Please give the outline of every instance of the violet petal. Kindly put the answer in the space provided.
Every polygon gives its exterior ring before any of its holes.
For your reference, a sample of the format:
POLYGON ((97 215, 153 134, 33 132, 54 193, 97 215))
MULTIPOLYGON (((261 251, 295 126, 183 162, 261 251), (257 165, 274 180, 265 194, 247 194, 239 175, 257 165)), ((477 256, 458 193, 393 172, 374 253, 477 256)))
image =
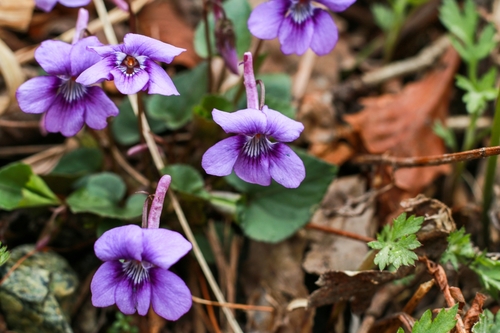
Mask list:
POLYGON ((110 261, 102 264, 93 276, 90 287, 92 295, 92 304, 97 307, 106 307, 115 304, 115 291, 116 287, 121 280, 125 278, 122 272, 122 265, 117 261, 110 261))
POLYGON ((46 12, 48 12, 52 10, 55 6, 57 2, 57 0, 35 0, 36 6, 38 8, 46 12))
POLYGON ((320 9, 315 8, 313 16, 314 28, 314 33, 311 40, 310 47, 316 54, 321 56, 329 53, 332 51, 338 40, 338 31, 336 26, 331 16, 327 11, 320 9))
POLYGON ((303 162, 291 148, 281 143, 277 143, 273 146, 273 150, 269 154, 269 168, 272 178, 277 182, 287 188, 297 188, 304 179, 305 177, 305 168, 303 162))
POLYGON ((106 231, 95 243, 94 248, 96 256, 103 261, 107 261, 123 259, 132 260, 142 260, 143 234, 141 228, 135 225, 128 225, 119 227, 106 231))
POLYGON ((38 76, 40 77, 35 77, 25 82, 17 89, 16 96, 20 109, 24 112, 38 114, 47 111, 54 102, 61 80, 55 76, 38 76))
POLYGON ((78 100, 71 103, 65 101, 62 95, 58 95, 45 115, 45 127, 47 131, 52 133, 61 132, 63 135, 68 137, 73 136, 81 130, 84 124, 84 120, 85 104, 83 100, 78 100))
POLYGON ((149 80, 149 75, 146 71, 141 69, 138 72, 131 75, 127 75, 117 68, 113 68, 110 72, 114 79, 116 87, 121 93, 126 95, 135 94, 140 91, 145 87, 149 80))
POLYGON ((331 10, 335 12, 339 12, 343 11, 352 5, 356 0, 314 0, 324 5, 331 10))
POLYGON ((154 60, 163 62, 167 63, 171 63, 174 57, 185 51, 185 49, 179 48, 152 38, 137 34, 129 33, 124 36, 124 52, 135 57, 139 55, 144 55, 154 60))
POLYGON ((167 96, 174 95, 180 95, 176 88, 172 80, 162 67, 157 64, 153 61, 148 58, 145 62, 145 70, 149 73, 149 77, 148 94, 159 94, 167 96))
POLYGON ((121 280, 116 286, 115 293, 115 298, 116 304, 120 311, 125 314, 128 315, 134 314, 136 312, 136 308, 137 300, 136 295, 134 291, 134 285, 133 287, 132 282, 129 278, 125 278, 121 280))
POLYGON ((98 130, 104 129, 107 125, 107 118, 111 116, 118 116, 119 111, 117 107, 109 98, 103 90, 99 87, 95 86, 90 86, 92 87, 87 87, 87 91, 85 99, 85 106, 86 108, 84 116, 85 122, 90 128, 98 130))
POLYGON ((253 136, 253 135, 265 132, 267 124, 267 118, 260 110, 250 109, 245 109, 230 113, 214 109, 212 112, 213 120, 223 128, 226 133, 231 133, 244 134, 248 136, 253 136))
POLYGON ((239 156, 234 165, 234 170, 237 176, 243 180, 250 183, 257 184, 264 186, 268 186, 271 182, 271 178, 269 168, 269 160, 267 155, 263 153, 256 157, 250 157, 242 153, 239 156))
POLYGON ((102 45, 99 41, 96 36, 90 36, 82 39, 75 43, 72 48, 70 53, 71 67, 71 76, 77 77, 79 75, 88 68, 92 66, 101 60, 101 57, 91 50, 87 49, 87 46, 93 46, 102 45))
POLYGON ((188 253, 192 249, 192 245, 179 233, 165 229, 160 228, 156 229, 143 229, 143 256, 144 260, 151 263, 160 268, 167 269, 188 253))
POLYGON ((313 22, 311 18, 305 20, 299 24, 294 22, 290 15, 284 19, 284 20, 280 28, 279 33, 279 40, 281 44, 281 49, 284 54, 295 54, 302 55, 309 47, 313 34, 314 30, 314 26, 313 22))
POLYGON ((148 280, 144 280, 141 284, 133 286, 135 290, 134 295, 135 304, 138 314, 144 316, 146 315, 150 307, 151 302, 151 298, 152 288, 151 284, 148 280))
POLYGON ((123 45, 103 45, 101 46, 91 46, 90 45, 89 50, 96 53, 102 57, 114 57, 115 53, 117 52, 121 52, 122 46, 123 45))
POLYGON ((231 174, 234 165, 245 142, 245 137, 241 135, 230 137, 220 141, 206 151, 202 158, 202 166, 207 174, 218 176, 226 176, 231 174))
POLYGON ((40 65, 48 74, 55 75, 69 75, 71 70, 70 61, 70 54, 72 45, 61 41, 49 40, 41 43, 40 47, 37 48, 35 52, 35 58, 40 65))
POLYGON ((268 108, 267 106, 264 106, 262 111, 267 117, 267 127, 265 133, 266 135, 271 136, 275 139, 280 142, 290 142, 298 138, 300 134, 304 128, 303 124, 297 121, 291 119, 285 116, 279 112, 268 108))
POLYGON ((92 0, 58 0, 60 1, 58 2, 67 7, 71 7, 71 8, 87 6, 90 2, 92 0))
POLYGON ((110 72, 115 67, 114 62, 111 58, 112 57, 108 57, 101 60, 94 65, 84 71, 77 77, 76 82, 85 85, 89 85, 107 80, 112 80, 112 76, 110 72))
POLYGON ((168 320, 176 320, 189 311, 192 305, 192 300, 190 291, 182 279, 173 273, 167 270, 155 267, 150 269, 150 275, 152 287, 152 302, 153 310, 160 316, 168 320))
POLYGON ((258 5, 252 12, 248 21, 248 28, 255 37, 262 39, 272 39, 278 36, 279 29, 285 17, 286 12, 290 2, 286 0, 272 0, 258 5))

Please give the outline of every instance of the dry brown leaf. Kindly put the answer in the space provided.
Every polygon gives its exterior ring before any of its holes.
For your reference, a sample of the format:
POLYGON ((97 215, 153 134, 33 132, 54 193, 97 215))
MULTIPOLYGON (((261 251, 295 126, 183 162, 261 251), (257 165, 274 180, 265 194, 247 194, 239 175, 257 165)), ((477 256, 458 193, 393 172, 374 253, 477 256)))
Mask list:
POLYGON ((469 310, 467 312, 464 317, 464 323, 465 329, 467 332, 471 332, 471 330, 475 323, 479 320, 479 316, 483 311, 483 304, 487 297, 486 295, 480 293, 476 293, 476 295, 469 310))
MULTIPOLYGON (((346 116, 345 120, 359 133, 367 150, 373 154, 387 154, 400 157, 410 157, 445 154, 445 148, 443 142, 432 130, 433 122, 439 119, 444 121, 448 111, 449 98, 454 76, 459 63, 459 56, 451 46, 440 60, 440 64, 432 71, 419 81, 407 84, 400 94, 388 94, 377 97, 364 98, 361 102, 365 107, 362 111, 356 114, 346 116)), ((400 188, 415 194, 420 192, 439 175, 448 173, 452 168, 448 165, 419 168, 410 168, 400 169, 395 172, 395 185, 400 188)))
POLYGON ((306 244, 305 240, 296 236, 283 242, 276 244, 270 244, 252 241, 248 253, 249 257, 242 267, 245 267, 241 280, 249 304, 273 306, 277 310, 273 313, 255 312, 247 312, 247 325, 245 332, 281 332, 293 333, 312 332, 315 309, 298 308, 291 311, 286 310, 288 305, 292 300, 308 297, 308 291, 304 283, 304 274, 301 265, 306 244))
POLYGON ((140 31, 147 35, 180 48, 187 50, 174 58, 173 64, 181 64, 189 68, 193 67, 201 60, 195 53, 193 44, 194 36, 194 30, 187 21, 183 19, 176 9, 173 0, 167 1, 156 1, 144 7, 138 16, 140 31))
POLYGON ((422 216, 426 217, 421 228, 417 234, 417 238, 424 245, 416 250, 417 255, 425 256, 433 260, 438 260, 447 247, 447 243, 446 239, 452 231, 456 230, 456 225, 452 216, 451 209, 441 202, 435 199, 431 199, 421 194, 414 198, 405 200, 401 203, 401 207, 406 211, 408 215, 422 216))
POLYGON ((406 271, 408 267, 404 267, 396 273, 385 271, 378 271, 374 270, 364 271, 332 271, 322 274, 316 284, 322 287, 314 292, 309 296, 309 306, 314 307, 335 303, 341 301, 351 301, 352 309, 354 313, 361 313, 370 305, 373 295, 385 284, 394 280, 402 277, 400 272, 406 271))
MULTIPOLYGON (((11 102, 15 100, 15 94, 17 89, 24 81, 24 75, 20 65, 17 61, 15 56, 11 49, 0 39, 0 70, 6 83, 9 97, 11 102)), ((3 103, 4 107, 3 109, 0 109, 0 115, 4 112, 6 108, 5 103, 3 103)))
MULTIPOLYGON (((366 182, 361 176, 350 176, 337 179, 330 186, 320 209, 316 211, 311 220, 312 223, 340 229, 365 236, 373 236, 374 230, 370 230, 373 225, 373 218, 375 207, 375 201, 367 198, 366 202, 360 203, 359 206, 364 205, 363 210, 354 216, 338 216, 328 217, 328 213, 334 209, 344 206, 349 199, 357 198, 365 194, 366 182)), ((368 251, 366 244, 340 236, 337 236, 314 230, 308 230, 309 238, 312 240, 311 249, 306 255, 303 266, 308 273, 321 274, 327 271, 338 270, 356 270, 368 251)))
POLYGON ((32 15, 35 4, 35 0, 2 0, 0 3, 0 26, 8 27, 16 30, 25 31, 28 27, 31 20, 32 15))

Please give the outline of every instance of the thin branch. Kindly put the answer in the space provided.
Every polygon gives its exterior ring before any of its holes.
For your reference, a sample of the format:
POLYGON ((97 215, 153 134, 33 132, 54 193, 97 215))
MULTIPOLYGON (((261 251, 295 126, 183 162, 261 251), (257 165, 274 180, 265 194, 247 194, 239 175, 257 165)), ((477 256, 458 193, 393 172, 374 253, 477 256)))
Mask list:
POLYGON ((375 240, 374 238, 357 234, 353 233, 343 230, 317 224, 310 223, 305 226, 306 229, 319 230, 327 233, 331 233, 337 235, 355 240, 367 243, 375 240))
POLYGON ((199 298, 195 296, 192 296, 192 300, 196 303, 230 308, 233 309, 238 309, 248 311, 258 311, 269 312, 273 312, 276 310, 272 307, 268 306, 260 306, 243 304, 227 303, 222 304, 217 302, 207 300, 199 298))
POLYGON ((380 164, 391 165, 397 168, 407 168, 416 167, 433 166, 461 162, 498 155, 500 155, 500 146, 494 146, 492 147, 486 147, 455 153, 438 155, 415 157, 393 157, 385 155, 362 155, 353 159, 352 162, 356 164, 380 164))

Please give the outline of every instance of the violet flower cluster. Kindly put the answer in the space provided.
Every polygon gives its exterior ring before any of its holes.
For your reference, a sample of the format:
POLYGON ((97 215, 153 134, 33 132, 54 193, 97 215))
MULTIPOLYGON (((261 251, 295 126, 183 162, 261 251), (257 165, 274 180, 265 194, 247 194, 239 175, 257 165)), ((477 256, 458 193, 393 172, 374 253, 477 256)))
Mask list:
MULTIPOLYGON (((310 47, 317 55, 324 55, 329 53, 333 49, 337 42, 338 38, 338 30, 332 18, 328 12, 313 5, 312 0, 270 0, 256 7, 253 11, 248 21, 248 27, 251 33, 258 38, 267 40, 278 37, 281 45, 281 49, 284 54, 296 54, 301 55, 310 47)), ((355 0, 314 0, 325 6, 332 11, 337 12, 343 11, 355 2, 355 0)))
POLYGON ((140 315, 146 315, 150 307, 160 316, 168 320, 176 320, 186 313, 191 307, 192 299, 190 291, 184 282, 175 274, 168 269, 190 251, 193 246, 182 236, 176 232, 158 228, 164 197, 171 180, 171 176, 165 175, 160 179, 148 218, 143 216, 143 228, 133 225, 128 225, 108 230, 96 241, 94 248, 96 256, 104 262, 96 272, 91 282, 92 304, 97 307, 105 307, 116 304, 119 310, 125 314, 130 315, 136 312, 140 315))
POLYGON ((266 105, 259 107, 256 83, 253 72, 252 55, 248 51, 244 56, 244 78, 249 108, 231 113, 225 112, 214 109, 212 113, 214 121, 222 127, 226 133, 234 133, 238 135, 223 140, 206 151, 202 159, 202 166, 208 174, 219 176, 227 176, 234 170, 237 176, 247 182, 266 186, 270 185, 272 177, 276 182, 288 188, 297 188, 305 177, 305 168, 303 163, 293 150, 281 142, 290 142, 298 138, 304 127, 301 123, 291 119, 274 110, 269 109, 266 105), (272 142, 269 138, 273 138, 277 142, 272 142))
MULTIPOLYGON (((73 44, 51 40, 43 42, 35 52, 35 58, 48 75, 32 78, 19 87, 16 94, 20 109, 25 112, 37 114, 45 113, 43 120, 44 127, 49 132, 60 132, 66 136, 74 136, 86 124, 91 128, 99 130, 107 126, 107 117, 118 115, 118 107, 111 101, 100 87, 81 84, 75 81, 82 72, 99 61, 100 57, 86 48, 102 45, 95 36, 81 39, 75 38, 73 44)), ((79 36, 86 25, 79 20, 75 36, 79 36)), ((89 17, 84 9, 80 14, 89 17)))

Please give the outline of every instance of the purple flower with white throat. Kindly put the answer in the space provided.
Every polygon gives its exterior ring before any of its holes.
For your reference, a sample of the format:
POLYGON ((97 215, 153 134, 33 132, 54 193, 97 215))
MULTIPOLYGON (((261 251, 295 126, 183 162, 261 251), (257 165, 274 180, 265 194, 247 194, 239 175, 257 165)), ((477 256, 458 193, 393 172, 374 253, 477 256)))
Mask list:
POLYGON ((118 115, 118 108, 106 95, 100 87, 85 85, 75 82, 76 77, 81 74, 84 70, 98 62, 100 58, 94 53, 87 50, 87 46, 97 46, 102 45, 95 36, 81 39, 76 39, 72 45, 61 41, 45 41, 35 52, 35 58, 41 66, 49 75, 32 78, 19 87, 16 94, 20 109, 24 112, 38 114, 46 112, 43 118, 43 125, 48 132, 60 132, 66 136, 74 136, 86 124, 91 128, 98 130, 107 127, 107 117, 118 115))
POLYGON ((80 7, 87 6, 90 2, 92 0, 35 0, 36 7, 46 12, 48 12, 52 10, 58 2, 63 5, 67 7, 80 7))
POLYGON ((119 91, 124 94, 134 94, 142 90, 148 90, 149 94, 177 95, 179 94, 173 82, 162 67, 154 61, 171 63, 175 57, 185 50, 157 40, 152 38, 136 34, 129 33, 125 35, 123 44, 92 47, 88 47, 102 57, 99 62, 85 71, 78 77, 76 82, 87 85, 92 84, 106 80, 114 80, 116 86, 119 91))
MULTIPOLYGON (((310 47, 316 54, 321 55, 328 54, 334 47, 338 39, 338 30, 330 14, 326 11, 313 5, 313 1, 309 0, 271 0, 256 7, 251 14, 248 23, 248 27, 251 33, 258 38, 263 39, 273 39, 278 37, 281 45, 281 49, 284 54, 296 54, 301 55, 310 47)), ((316 2, 322 4, 332 11, 337 12, 343 11, 355 2, 355 0, 316 0, 316 2)))
POLYGON ((149 217, 143 216, 143 226, 148 228, 141 228, 135 225, 128 225, 112 229, 106 232, 95 242, 94 249, 97 257, 106 262, 96 271, 91 283, 92 304, 97 307, 104 307, 116 304, 120 311, 128 315, 133 314, 137 311, 139 315, 146 315, 150 307, 160 316, 168 320, 177 320, 191 308, 192 302, 191 294, 185 283, 176 275, 169 271, 170 267, 191 250, 192 246, 183 236, 176 232, 158 228, 165 193, 170 183, 170 176, 166 175, 160 181, 151 208, 149 217))
POLYGON ((222 127, 226 133, 235 133, 239 135, 227 138, 219 142, 205 152, 202 159, 202 166, 208 174, 219 176, 227 176, 234 170, 237 176, 247 182, 267 186, 271 184, 271 178, 286 188, 297 188, 305 177, 305 168, 303 163, 293 150, 281 142, 290 142, 298 138, 304 127, 300 122, 295 121, 264 105, 259 107, 256 83, 253 72, 251 52, 244 55, 244 80, 247 93, 248 108, 232 113, 225 112, 214 109, 212 113, 214 121, 222 127), (277 141, 272 142, 270 137, 277 141))

